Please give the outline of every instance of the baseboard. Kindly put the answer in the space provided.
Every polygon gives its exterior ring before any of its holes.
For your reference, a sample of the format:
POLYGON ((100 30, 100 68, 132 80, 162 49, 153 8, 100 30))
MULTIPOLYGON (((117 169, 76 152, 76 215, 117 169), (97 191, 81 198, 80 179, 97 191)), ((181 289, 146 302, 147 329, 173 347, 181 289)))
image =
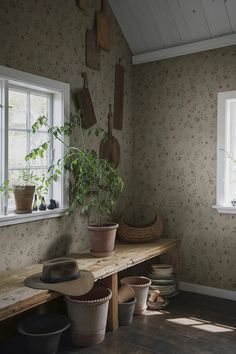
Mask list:
POLYGON ((209 287, 191 283, 185 282, 180 282, 179 287, 179 289, 184 291, 196 293, 225 299, 236 301, 236 291, 227 290, 218 288, 209 287))

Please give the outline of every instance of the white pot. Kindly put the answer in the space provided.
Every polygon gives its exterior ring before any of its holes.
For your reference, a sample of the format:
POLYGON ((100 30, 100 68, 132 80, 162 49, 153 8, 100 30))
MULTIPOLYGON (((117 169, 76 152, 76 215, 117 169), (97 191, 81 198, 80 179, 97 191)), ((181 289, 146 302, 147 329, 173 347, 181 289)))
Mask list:
POLYGON ((133 289, 135 293, 136 302, 134 312, 134 314, 141 314, 147 307, 147 300, 149 287, 151 284, 151 280, 148 278, 141 276, 129 276, 131 277, 126 277, 120 280, 122 285, 129 284, 133 289))

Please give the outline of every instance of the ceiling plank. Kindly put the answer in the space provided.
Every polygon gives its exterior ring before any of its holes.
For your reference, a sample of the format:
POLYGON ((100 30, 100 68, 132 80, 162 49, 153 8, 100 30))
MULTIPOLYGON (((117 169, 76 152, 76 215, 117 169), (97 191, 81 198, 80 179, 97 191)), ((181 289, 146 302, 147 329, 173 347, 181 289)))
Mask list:
POLYGON ((158 48, 159 49, 163 48, 164 44, 157 27, 156 22, 148 6, 148 1, 146 0, 127 0, 127 2, 129 6, 132 10, 133 17, 135 18, 135 21, 138 25, 144 37, 147 49, 147 51, 153 50, 158 48))
POLYGON ((152 13, 156 20, 156 24, 159 30, 161 37, 163 40, 165 47, 168 47, 177 45, 182 43, 181 40, 179 33, 174 20, 168 7, 168 3, 165 1, 161 0, 148 0, 148 5, 152 13))
POLYGON ((132 52, 133 53, 139 53, 139 50, 141 50, 141 44, 138 43, 140 42, 136 40, 135 36, 133 36, 129 29, 125 20, 125 17, 119 5, 119 1, 113 0, 109 0, 110 8, 111 6, 112 11, 114 14, 125 37, 132 52))
POLYGON ((209 26, 211 32, 213 36, 218 36, 232 33, 232 31, 229 19, 225 5, 224 0, 202 0, 201 3, 202 3, 202 7, 205 13, 205 16, 209 26))
POLYGON ((134 36, 135 36, 139 43, 142 43, 142 51, 144 52, 148 51, 148 46, 145 40, 145 38, 144 34, 140 28, 138 23, 134 15, 134 10, 132 7, 132 5, 129 0, 126 0, 125 2, 121 0, 118 0, 121 8, 123 8, 125 19, 130 30, 134 36))
POLYGON ((236 34, 229 34, 231 35, 220 36, 222 37, 213 38, 183 45, 154 51, 147 53, 140 54, 132 56, 132 61, 133 65, 161 60, 174 57, 191 54, 193 53, 205 51, 212 49, 220 48, 229 46, 236 45, 236 34))
POLYGON ((189 31, 189 34, 191 38, 191 42, 206 39, 211 37, 211 35, 205 16, 203 9, 202 9, 200 1, 192 0, 178 0, 181 10, 189 31))
POLYGON ((228 14, 228 15, 231 25, 233 32, 236 32, 236 1, 234 0, 225 0, 225 4, 228 14))
POLYGON ((189 42, 191 39, 189 33, 189 31, 179 4, 178 0, 167 0, 168 2, 169 7, 175 22, 181 38, 182 42, 185 43, 189 42))

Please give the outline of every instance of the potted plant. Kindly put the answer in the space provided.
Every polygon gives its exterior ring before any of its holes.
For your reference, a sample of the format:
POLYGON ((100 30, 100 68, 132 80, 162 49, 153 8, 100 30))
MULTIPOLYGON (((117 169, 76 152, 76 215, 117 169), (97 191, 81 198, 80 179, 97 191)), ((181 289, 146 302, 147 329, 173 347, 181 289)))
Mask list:
MULTIPOLYGON (((90 234, 92 255, 101 256, 108 256, 113 252, 116 233, 119 224, 107 222, 107 219, 110 218, 115 207, 119 196, 123 188, 123 182, 117 171, 107 160, 99 158, 95 152, 86 146, 83 131, 83 118, 80 110, 75 115, 71 116, 70 122, 66 122, 64 126, 58 127, 59 126, 51 127, 48 124, 48 118, 41 115, 33 125, 32 130, 34 134, 43 126, 47 128, 52 139, 59 140, 65 147, 63 158, 58 160, 48 169, 49 175, 43 181, 44 188, 50 185, 53 180, 57 180, 60 176, 63 170, 69 173, 70 179, 70 212, 74 211, 79 206, 83 215, 92 212, 96 215, 96 223, 88 226, 90 234), (64 136, 71 136, 72 132, 77 126, 79 130, 81 139, 80 145, 76 146, 69 146, 64 140, 64 136)), ((43 158, 48 147, 48 142, 45 143, 34 149, 26 156, 26 160, 34 159, 38 156, 43 158)), ((103 130, 96 128, 94 132, 97 137, 103 130)), ((91 129, 87 134, 91 134, 91 129)), ((106 138, 105 134, 102 138, 106 138)))
POLYGON ((23 170, 20 175, 19 182, 18 184, 14 185, 13 186, 13 193, 14 195, 16 208, 15 211, 16 214, 21 214, 32 213, 32 206, 33 198, 35 191, 35 177, 32 171, 27 170, 23 170))
POLYGON ((8 198, 10 197, 10 193, 13 192, 14 197, 15 201, 15 207, 16 205, 15 212, 17 214, 21 214, 32 213, 32 206, 33 196, 35 191, 36 185, 36 181, 38 178, 31 171, 27 170, 23 170, 20 174, 18 183, 12 186, 10 186, 9 180, 5 180, 0 188, 0 192, 2 192, 2 209, 5 216, 8 212, 8 198))

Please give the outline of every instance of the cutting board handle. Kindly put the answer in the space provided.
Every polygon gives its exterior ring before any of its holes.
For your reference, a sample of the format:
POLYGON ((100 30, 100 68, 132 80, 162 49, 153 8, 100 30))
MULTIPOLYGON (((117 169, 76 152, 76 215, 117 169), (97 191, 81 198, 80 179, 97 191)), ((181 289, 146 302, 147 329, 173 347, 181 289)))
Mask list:
POLYGON ((84 80, 83 85, 84 88, 88 89, 88 84, 87 73, 86 72, 82 72, 81 75, 83 79, 84 80))
POLYGON ((112 137, 112 113, 111 104, 109 104, 109 108, 108 119, 108 133, 109 137, 112 137))

